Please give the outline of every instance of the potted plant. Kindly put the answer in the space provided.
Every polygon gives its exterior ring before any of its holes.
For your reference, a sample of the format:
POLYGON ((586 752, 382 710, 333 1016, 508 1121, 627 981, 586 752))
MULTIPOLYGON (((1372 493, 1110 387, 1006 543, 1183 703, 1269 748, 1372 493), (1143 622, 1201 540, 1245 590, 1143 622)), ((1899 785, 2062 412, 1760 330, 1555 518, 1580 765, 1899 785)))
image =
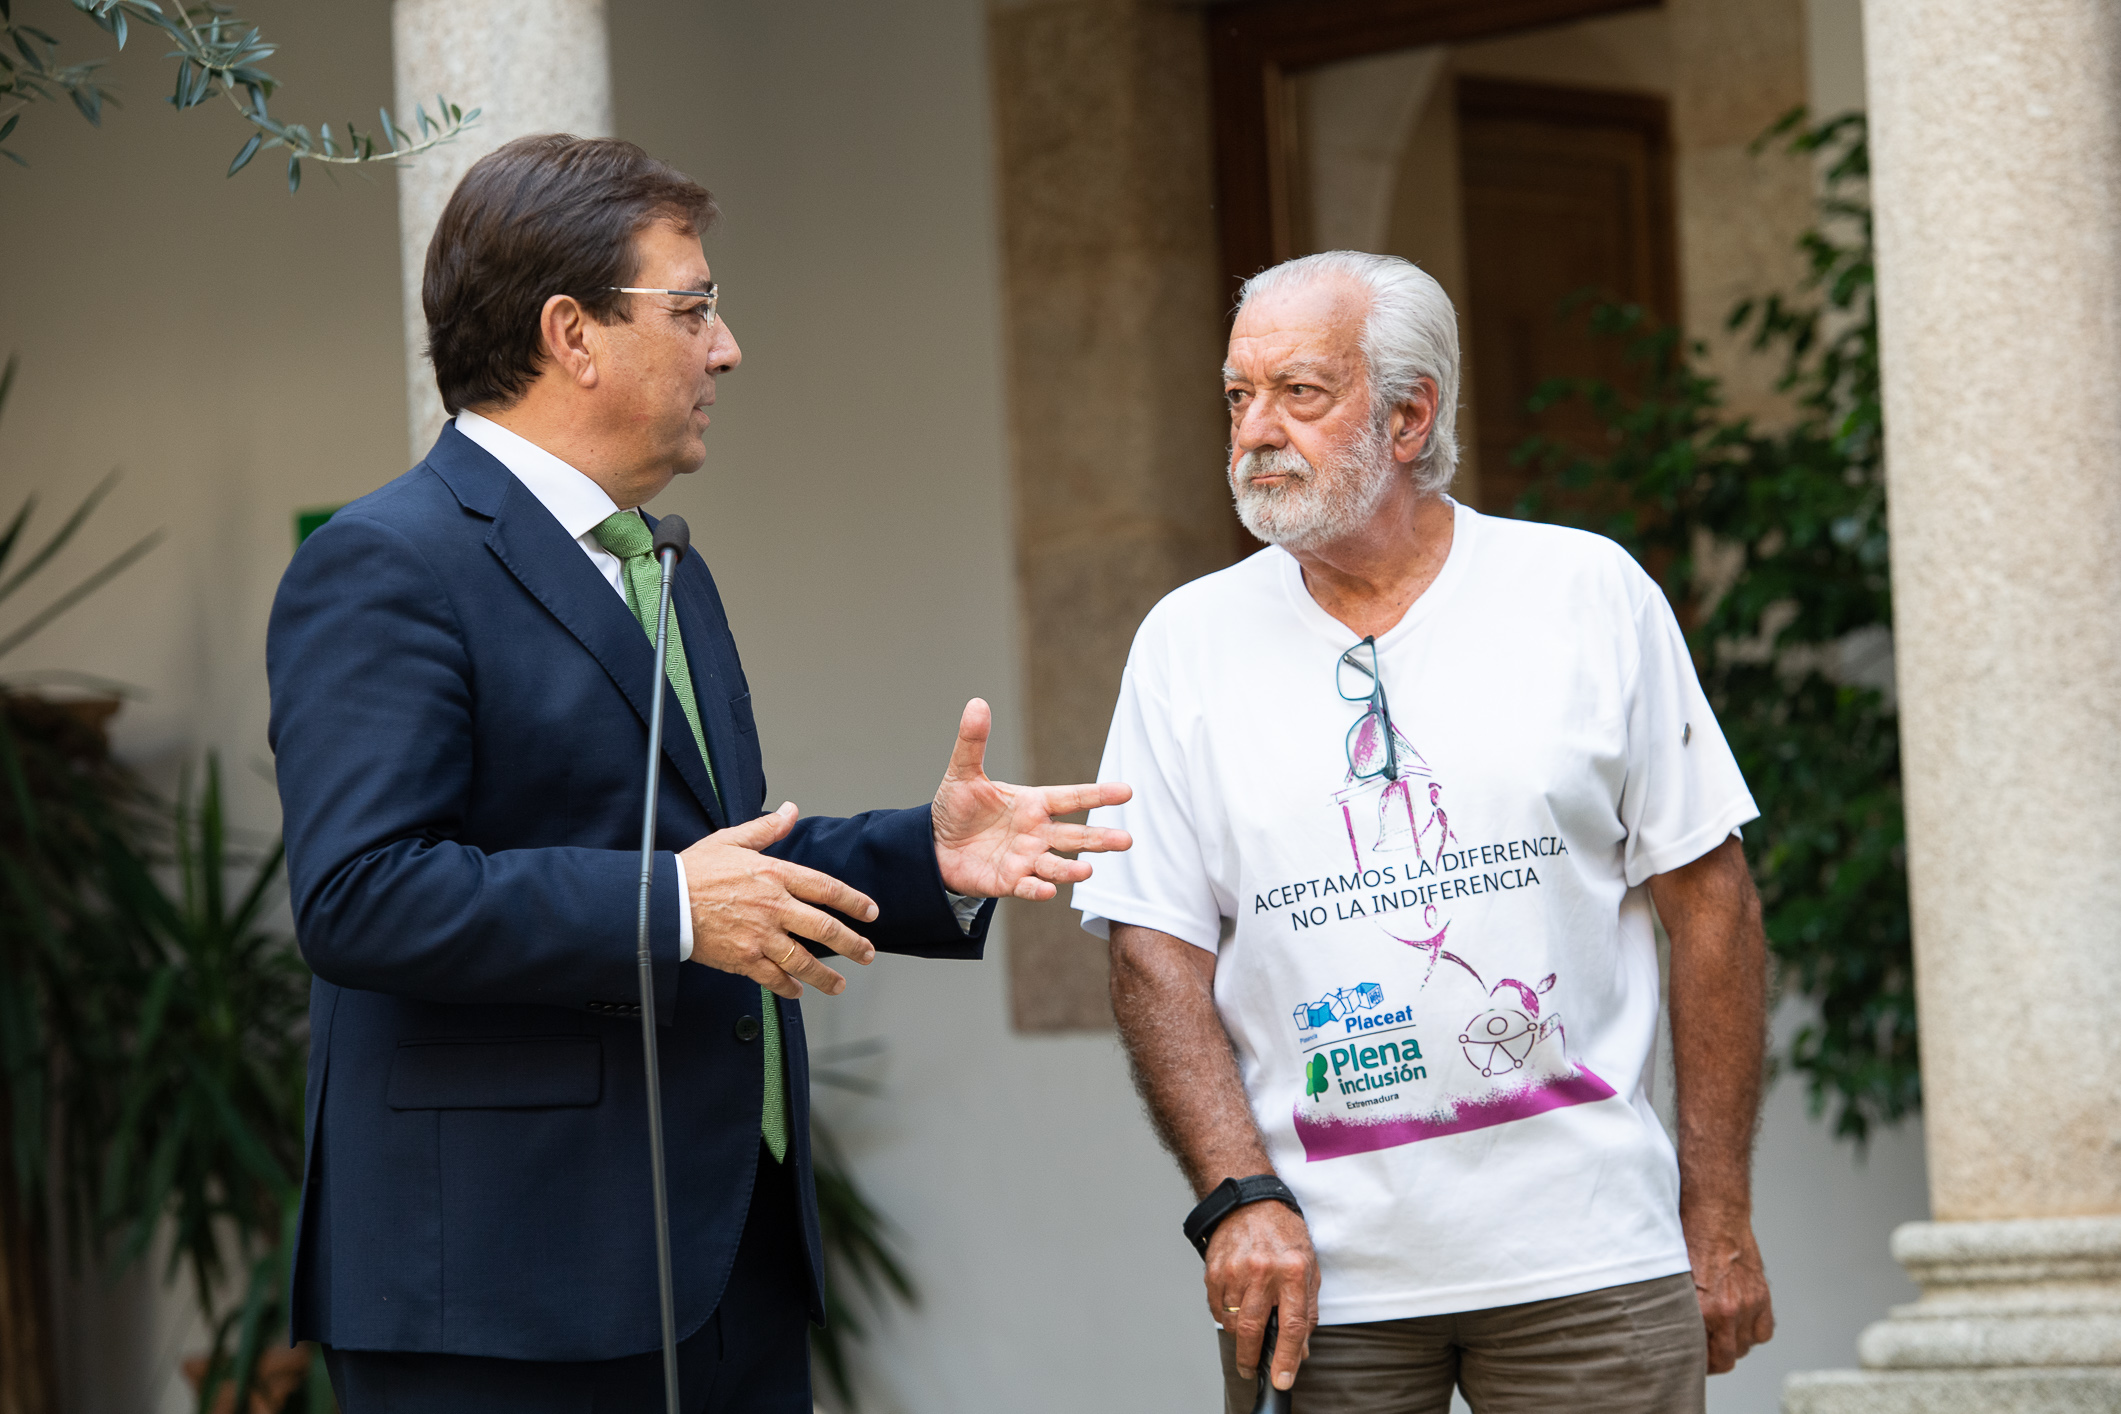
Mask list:
MULTIPOLYGON (((307 974, 291 941, 262 925, 281 859, 277 844, 244 861, 229 846, 217 764, 209 758, 202 790, 186 782, 173 809, 162 808, 110 752, 105 727, 120 701, 107 693, 57 699, 16 683, 0 684, 0 1128, 9 1146, 0 1170, 0 1408, 35 1414, 57 1408, 47 1271, 54 1246, 122 1268, 142 1258, 166 1221, 175 1235, 168 1275, 187 1270, 214 1327, 214 1346, 200 1364, 201 1405, 277 1409, 307 1353, 256 1358, 279 1329, 283 1234, 292 1226, 300 1158, 307 974), (216 1314, 212 1294, 231 1269, 248 1270, 244 1301, 216 1314), (274 1396, 261 1405, 249 1400, 254 1371, 274 1396), (231 868, 248 868, 239 889, 227 887, 231 868)), ((106 477, 33 553, 26 548, 34 497, 0 531, 0 607, 34 585, 115 485, 106 477)), ((0 636, 2 658, 152 549, 160 535, 145 536, 0 636)), ((0 370, 0 408, 14 384, 14 359, 0 370)))
POLYGON ((168 823, 166 859, 115 838, 107 846, 104 881, 108 909, 94 926, 107 929, 116 990, 138 1000, 129 1014, 115 1019, 119 1050, 110 1064, 112 1125, 102 1146, 97 1233, 115 1244, 118 1269, 143 1258, 166 1223, 173 1239, 164 1278, 187 1275, 213 1332, 210 1351, 185 1365, 202 1410, 275 1414, 300 1389, 314 1410, 331 1407, 322 1368, 307 1349, 285 1349, 286 1298, 300 1192, 309 974, 290 938, 267 925, 284 852, 277 841, 247 860, 230 846, 217 761, 209 754, 202 789, 186 779, 168 823), (241 1298, 223 1309, 215 1298, 226 1277, 238 1271, 246 1277, 241 1298))

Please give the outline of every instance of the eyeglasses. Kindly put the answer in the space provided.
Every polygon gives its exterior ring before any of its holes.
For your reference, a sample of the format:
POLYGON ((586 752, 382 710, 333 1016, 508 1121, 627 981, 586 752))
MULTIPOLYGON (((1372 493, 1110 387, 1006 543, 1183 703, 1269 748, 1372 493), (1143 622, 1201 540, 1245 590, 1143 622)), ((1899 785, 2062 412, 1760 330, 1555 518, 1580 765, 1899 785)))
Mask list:
POLYGON ((718 296, 718 282, 709 281, 704 290, 690 290, 635 287, 607 287, 611 292, 653 294, 702 299, 704 303, 684 312, 694 313, 700 316, 703 328, 711 328, 717 316, 718 296))
POLYGON ((1395 734, 1380 673, 1374 636, 1365 636, 1361 642, 1342 653, 1336 665, 1337 688, 1345 701, 1366 703, 1366 710, 1351 727, 1345 740, 1345 752, 1351 778, 1359 780, 1381 776, 1396 782, 1400 777, 1395 734))

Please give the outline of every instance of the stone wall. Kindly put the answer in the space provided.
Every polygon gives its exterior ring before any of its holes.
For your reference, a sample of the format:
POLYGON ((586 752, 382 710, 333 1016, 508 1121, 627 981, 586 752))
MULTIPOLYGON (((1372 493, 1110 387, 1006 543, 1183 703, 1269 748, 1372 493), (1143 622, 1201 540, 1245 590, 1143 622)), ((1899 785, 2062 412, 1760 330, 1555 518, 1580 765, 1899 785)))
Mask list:
POLYGON ((1809 97, 1806 13, 1803 0, 1668 0, 1674 83, 1671 93, 1682 317, 1687 333, 1708 343, 1711 369, 1722 377, 1730 409, 1775 419, 1788 405, 1773 389, 1781 363, 1749 351, 1743 339, 1725 332, 1725 319, 1738 300, 1798 288, 1806 270, 1794 242, 1812 220, 1814 188, 1811 166, 1772 149, 1756 154, 1751 146, 1771 125, 1809 97))

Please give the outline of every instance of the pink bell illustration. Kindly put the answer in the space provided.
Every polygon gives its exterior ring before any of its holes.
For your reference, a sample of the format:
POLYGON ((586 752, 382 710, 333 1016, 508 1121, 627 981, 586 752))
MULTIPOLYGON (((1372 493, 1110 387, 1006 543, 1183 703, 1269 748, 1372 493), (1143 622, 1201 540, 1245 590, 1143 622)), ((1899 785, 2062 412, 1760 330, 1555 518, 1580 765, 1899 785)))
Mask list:
POLYGON ((1414 822, 1414 810, 1409 779, 1388 782, 1379 799, 1379 835, 1373 847, 1374 852, 1402 851, 1415 847, 1417 840, 1414 822))

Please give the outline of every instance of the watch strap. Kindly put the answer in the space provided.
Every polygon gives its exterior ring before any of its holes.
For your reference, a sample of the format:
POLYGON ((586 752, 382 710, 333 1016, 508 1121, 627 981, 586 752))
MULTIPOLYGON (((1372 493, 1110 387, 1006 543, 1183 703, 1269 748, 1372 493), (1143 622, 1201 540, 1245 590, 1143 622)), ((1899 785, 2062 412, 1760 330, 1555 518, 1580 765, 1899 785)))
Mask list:
POLYGON ((1302 1209, 1294 1193, 1276 1175, 1269 1173, 1240 1178, 1227 1177, 1213 1189, 1192 1209, 1183 1222, 1183 1230, 1187 1238, 1204 1258, 1214 1231, 1236 1209, 1249 1203, 1261 1201, 1278 1201, 1302 1217, 1302 1209))

